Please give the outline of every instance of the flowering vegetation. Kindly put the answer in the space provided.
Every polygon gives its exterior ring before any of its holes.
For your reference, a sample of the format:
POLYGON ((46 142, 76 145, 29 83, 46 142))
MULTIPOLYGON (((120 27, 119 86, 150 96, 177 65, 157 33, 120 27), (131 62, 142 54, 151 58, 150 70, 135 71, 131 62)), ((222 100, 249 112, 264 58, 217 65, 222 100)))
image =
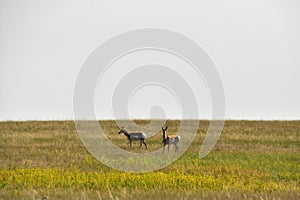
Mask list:
POLYGON ((102 173, 96 172, 88 172, 80 171, 75 168, 69 169, 47 168, 43 169, 39 168, 33 168, 25 169, 19 168, 8 170, 4 169, 0 170, 0 187, 6 189, 47 188, 51 189, 60 188, 67 188, 71 187, 83 189, 96 189, 100 190, 109 189, 118 189, 122 188, 148 190, 149 189, 159 190, 163 189, 191 190, 218 191, 239 191, 243 192, 248 191, 252 192, 293 191, 300 190, 295 181, 300 180, 300 174, 281 173, 274 177, 268 173, 261 174, 256 171, 234 166, 219 166, 211 168, 207 174, 198 173, 168 172, 153 172, 145 174, 134 174, 115 172, 102 173))

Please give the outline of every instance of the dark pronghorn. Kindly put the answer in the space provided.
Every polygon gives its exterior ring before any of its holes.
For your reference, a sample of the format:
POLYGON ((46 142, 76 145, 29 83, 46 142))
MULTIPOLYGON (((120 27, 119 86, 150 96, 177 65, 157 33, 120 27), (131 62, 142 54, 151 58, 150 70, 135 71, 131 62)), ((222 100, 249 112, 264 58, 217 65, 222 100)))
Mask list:
POLYGON ((168 146, 168 151, 169 153, 169 148, 170 144, 174 144, 175 146, 175 152, 179 150, 178 144, 180 140, 180 136, 178 135, 167 135, 166 132, 168 127, 164 128, 162 126, 163 136, 163 153, 164 155, 165 147, 167 144, 168 146))
POLYGON ((130 149, 132 146, 132 141, 140 140, 138 141, 140 141, 140 149, 142 146, 142 144, 144 144, 147 150, 147 143, 146 145, 145 140, 147 137, 145 133, 131 133, 127 132, 123 127, 119 132, 119 134, 120 134, 124 133, 127 137, 129 141, 127 144, 127 145, 130 144, 130 149))

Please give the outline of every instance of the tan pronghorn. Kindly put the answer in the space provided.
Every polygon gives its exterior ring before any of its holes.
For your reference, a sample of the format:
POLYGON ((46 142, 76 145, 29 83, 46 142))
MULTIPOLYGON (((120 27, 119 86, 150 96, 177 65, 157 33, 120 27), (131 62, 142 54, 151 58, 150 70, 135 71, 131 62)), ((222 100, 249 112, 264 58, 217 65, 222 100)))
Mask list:
POLYGON ((170 144, 174 144, 175 146, 175 152, 179 150, 178 144, 180 140, 180 136, 178 135, 167 135, 166 132, 168 127, 164 128, 165 127, 162 127, 163 135, 163 153, 164 155, 165 147, 167 144, 168 146, 168 151, 169 153, 169 148, 170 144))

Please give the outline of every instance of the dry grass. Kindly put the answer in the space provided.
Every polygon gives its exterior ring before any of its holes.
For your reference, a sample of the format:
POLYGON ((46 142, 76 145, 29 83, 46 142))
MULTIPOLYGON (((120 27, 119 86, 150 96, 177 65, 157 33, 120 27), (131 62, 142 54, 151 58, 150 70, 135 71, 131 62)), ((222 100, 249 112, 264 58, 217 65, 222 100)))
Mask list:
MULTIPOLYGON (((180 199, 212 199, 268 199, 278 198, 299 199, 300 194, 300 121, 227 121, 221 136, 213 151, 203 159, 198 159, 198 152, 209 125, 209 121, 201 121, 195 140, 189 149, 181 158, 171 165, 159 171, 140 175, 134 175, 117 172, 101 164, 90 155, 82 144, 76 133, 73 121, 56 121, 46 122, 30 121, 28 122, 0 122, 0 199, 39 199, 44 196, 54 199, 135 199, 139 198, 146 199, 150 198, 161 199, 175 198, 180 199), (52 177, 48 183, 36 178, 39 172, 41 177, 52 177), (59 185, 61 181, 66 181, 66 186, 59 185), (123 181, 127 186, 120 182, 120 177, 124 177, 123 181), (67 179, 63 178, 67 173, 71 178, 67 179), (101 183, 110 183, 104 187, 101 187, 101 183), (73 184, 69 181, 78 181, 77 185, 73 184), (91 180, 84 179, 88 174, 91 180), (156 182, 161 177, 161 181, 156 182)), ((117 134, 119 129, 113 121, 101 121, 100 125, 112 142, 127 150, 125 137, 117 134)), ((147 140, 150 151, 161 147, 161 134, 147 140)), ((176 132, 181 121, 168 121, 169 129, 169 134, 176 132)), ((134 142, 132 151, 138 151, 138 144, 134 142)), ((137 120, 137 124, 148 124, 148 121, 137 120)))

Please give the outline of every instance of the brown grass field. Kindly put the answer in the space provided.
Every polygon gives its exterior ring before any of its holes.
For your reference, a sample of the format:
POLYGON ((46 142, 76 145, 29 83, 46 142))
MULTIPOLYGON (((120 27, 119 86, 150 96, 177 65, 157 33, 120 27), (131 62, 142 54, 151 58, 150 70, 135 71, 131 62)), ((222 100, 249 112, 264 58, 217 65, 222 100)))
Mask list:
MULTIPOLYGON (((73 121, 27 121, 25 122, 0 122, 0 199, 153 199, 300 199, 300 121, 226 121, 222 134, 212 152, 202 159, 198 157, 199 149, 208 128, 209 121, 199 121, 199 128, 195 139, 190 147, 180 159, 163 169, 153 172, 138 174, 119 172, 102 164, 92 157, 79 139, 73 121)), ((118 135, 119 130, 114 121, 101 121, 100 123, 108 137, 121 148, 128 149, 126 145, 127 141, 123 135, 118 135)), ((161 148, 162 144, 160 133, 152 138, 147 139, 149 150, 161 148)), ((175 133, 181 121, 171 120, 167 122, 169 129, 169 134, 175 133)), ((139 152, 137 141, 131 151, 139 152)), ((137 120, 137 124, 145 124, 149 121, 137 120)))

